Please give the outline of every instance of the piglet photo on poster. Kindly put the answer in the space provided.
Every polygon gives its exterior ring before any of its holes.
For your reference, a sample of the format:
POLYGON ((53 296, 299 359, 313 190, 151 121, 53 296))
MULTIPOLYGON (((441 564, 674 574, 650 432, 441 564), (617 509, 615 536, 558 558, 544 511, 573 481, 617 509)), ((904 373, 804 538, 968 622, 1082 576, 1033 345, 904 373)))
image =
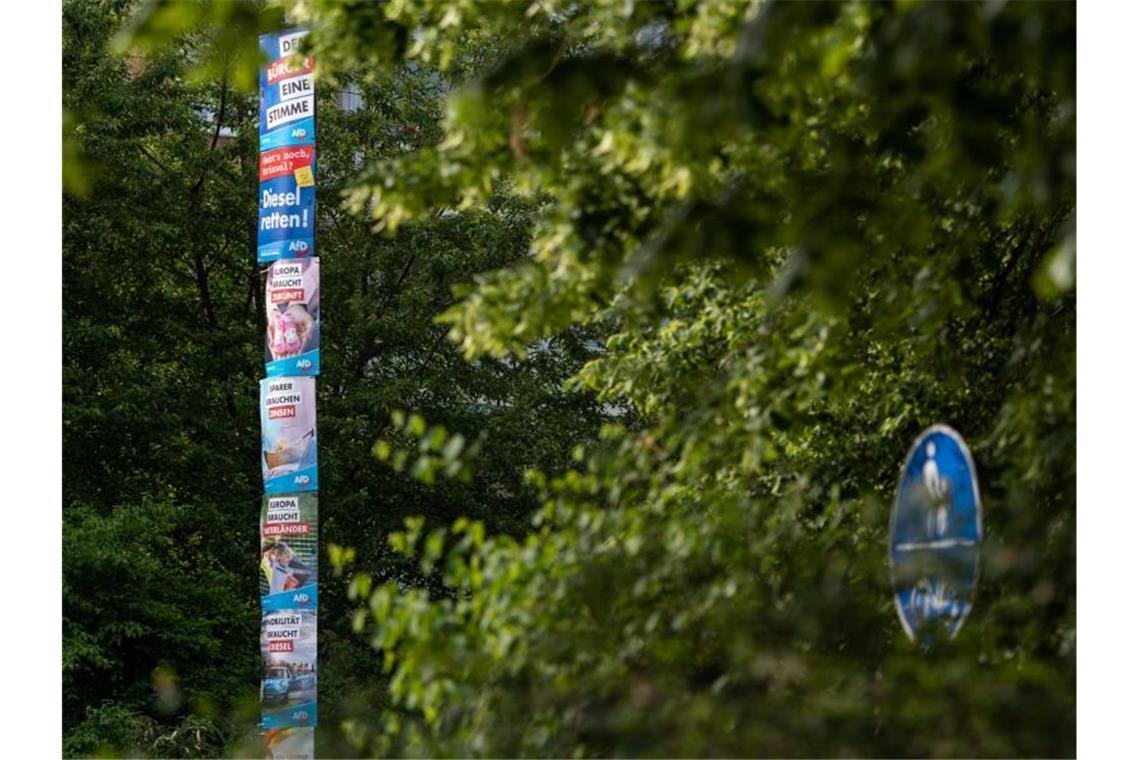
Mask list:
POLYGON ((319 375, 320 371, 320 333, 319 258, 276 261, 269 267, 265 292, 266 316, 266 344, 265 351, 266 373, 267 377, 319 375))

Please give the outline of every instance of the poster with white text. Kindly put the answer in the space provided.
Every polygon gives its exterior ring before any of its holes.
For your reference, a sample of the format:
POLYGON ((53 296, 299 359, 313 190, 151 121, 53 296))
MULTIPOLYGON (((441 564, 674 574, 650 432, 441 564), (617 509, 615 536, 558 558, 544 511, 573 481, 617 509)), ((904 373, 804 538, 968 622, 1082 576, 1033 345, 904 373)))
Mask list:
POLYGON ((289 609, 316 609, 318 605, 318 498, 316 492, 262 496, 260 527, 261 543, 259 566, 261 570, 260 585, 262 611, 267 612, 289 609))
POLYGON ((320 353, 319 349, 320 331, 319 258, 274 261, 269 267, 266 282, 265 298, 267 323, 266 334, 266 375, 270 377, 316 375, 320 374, 320 353))
POLYGON ((267 61, 260 71, 260 151, 267 151, 292 145, 313 145, 316 141, 315 94, 312 78, 314 60, 310 57, 298 57, 301 44, 308 31, 298 29, 263 35, 259 39, 260 49, 267 61))
POLYGON ((266 729, 297 726, 314 726, 317 722, 317 612, 309 610, 283 610, 263 613, 261 631, 261 647, 263 662, 263 673, 261 689, 262 727, 266 729))
POLYGON ((316 392, 314 377, 271 377, 261 380, 260 388, 261 426, 262 436, 261 455, 265 494, 277 494, 318 490, 317 461, 316 392))
POLYGON ((260 37, 261 50, 269 61, 260 71, 260 176, 257 242, 257 260, 262 262, 315 256, 316 196, 315 114, 316 102, 313 81, 313 62, 311 57, 301 58, 297 55, 307 30, 287 31, 260 37))

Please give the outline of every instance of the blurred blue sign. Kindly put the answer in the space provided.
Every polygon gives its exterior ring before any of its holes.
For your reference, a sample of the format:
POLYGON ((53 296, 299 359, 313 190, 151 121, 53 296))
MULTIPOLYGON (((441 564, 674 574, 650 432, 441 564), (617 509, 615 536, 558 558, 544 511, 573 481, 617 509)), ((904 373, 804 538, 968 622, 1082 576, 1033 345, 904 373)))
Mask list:
POLYGON ((942 632, 952 638, 958 633, 971 608, 973 595, 979 576, 979 556, 982 533, 982 508, 974 464, 966 443, 956 431, 945 425, 936 425, 927 429, 916 439, 904 463, 891 516, 890 541, 891 578, 896 608, 904 629, 911 640, 924 633, 923 639, 942 632))

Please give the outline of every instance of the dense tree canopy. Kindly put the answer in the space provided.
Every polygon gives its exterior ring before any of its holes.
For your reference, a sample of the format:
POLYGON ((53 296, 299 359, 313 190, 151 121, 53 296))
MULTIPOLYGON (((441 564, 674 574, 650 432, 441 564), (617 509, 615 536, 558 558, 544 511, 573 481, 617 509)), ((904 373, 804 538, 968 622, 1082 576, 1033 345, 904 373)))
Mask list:
MULTIPOLYGON (((236 74, 260 25, 280 23, 280 8, 310 28, 324 93, 359 87, 364 108, 343 113, 323 98, 319 169, 327 367, 320 379, 322 533, 331 561, 322 598, 322 750, 328 752, 433 755, 1074 755, 1076 584, 1075 10, 1071 5, 710 2, 353 3, 313 0, 268 7, 220 4, 144 6, 124 40, 152 54, 132 65, 106 51, 130 3, 65 3, 65 106, 78 125, 66 138, 90 168, 89 195, 65 200, 65 729, 72 754, 141 740, 132 715, 191 728, 205 720, 221 745, 248 725, 257 664, 254 547, 258 276, 253 260, 255 118, 236 74), (916 434, 935 421, 954 425, 972 445, 986 511, 982 577, 970 619, 956 640, 911 645, 894 617, 885 536, 900 461, 916 434)), ((151 743, 146 752, 219 751, 189 742, 174 748, 151 743)))
MULTIPOLYGON (((259 677, 256 524, 261 487, 257 456, 257 383, 262 374, 262 278, 254 261, 257 153, 256 96, 226 79, 185 75, 214 41, 208 30, 183 36, 149 56, 118 57, 108 46, 131 22, 132 2, 65 4, 65 107, 71 115, 88 193, 65 196, 64 267, 65 328, 64 725, 67 754, 90 754, 102 746, 152 754, 215 754, 255 728, 259 677)), ((325 365, 320 380, 322 538, 329 544, 353 546, 357 560, 394 578, 408 566, 386 544, 406 514, 424 514, 443 524, 465 514, 485 521, 492 530, 522 533, 538 501, 518 481, 519 467, 566 468, 573 445, 595 434, 602 404, 561 384, 591 355, 589 330, 565 331, 537 362, 466 362, 433 318, 455 302, 451 285, 525 257, 534 204, 506 194, 466 213, 442 215, 390 239, 373 235, 369 224, 338 208, 340 192, 359 164, 437 141, 444 78, 407 69, 385 88, 363 84, 364 108, 347 114, 322 97, 319 166, 325 282, 325 365), (394 472, 371 453, 395 409, 413 409, 468 441, 469 478, 426 487, 394 472)), ((329 575, 322 610, 322 713, 330 751, 339 740, 338 715, 376 709, 382 669, 365 642, 351 635, 350 602, 329 575)))

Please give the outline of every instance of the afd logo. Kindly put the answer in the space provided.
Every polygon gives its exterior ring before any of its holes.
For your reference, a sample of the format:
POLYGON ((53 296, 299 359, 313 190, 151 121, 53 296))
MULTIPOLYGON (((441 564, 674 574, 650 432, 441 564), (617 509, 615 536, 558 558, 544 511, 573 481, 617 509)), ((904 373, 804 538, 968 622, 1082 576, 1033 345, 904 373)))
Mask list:
POLYGON ((294 477, 294 485, 307 485, 310 481, 310 477, 306 475, 299 475, 294 477))
POLYGON ((310 599, 309 594, 305 593, 298 593, 293 595, 292 602, 303 605, 309 603, 310 599))
POLYGON ((289 245, 289 251, 293 253, 302 254, 309 250, 309 244, 305 241, 291 241, 289 245))
POLYGON ((297 127, 292 130, 290 134, 295 139, 302 139, 306 137, 308 133, 306 129, 302 127, 297 127))
POLYGON ((296 364, 297 368, 302 370, 311 368, 313 364, 311 360, 307 359, 299 359, 296 364))
POLYGON ((298 710, 293 712, 292 716, 292 720, 298 723, 306 723, 312 718, 307 711, 298 710))

